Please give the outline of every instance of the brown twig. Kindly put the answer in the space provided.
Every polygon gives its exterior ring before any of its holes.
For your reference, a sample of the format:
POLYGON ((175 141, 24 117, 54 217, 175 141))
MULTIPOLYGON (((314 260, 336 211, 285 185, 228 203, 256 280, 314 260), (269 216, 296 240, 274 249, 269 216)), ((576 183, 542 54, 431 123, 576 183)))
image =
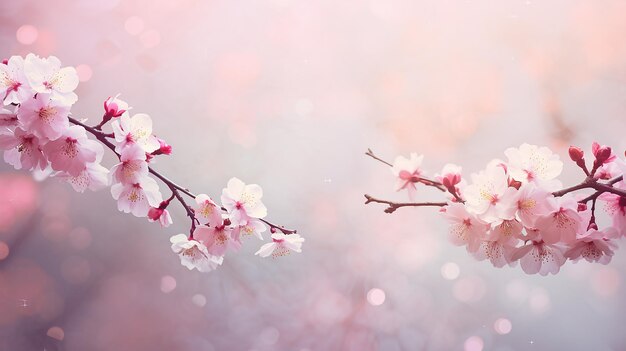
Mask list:
POLYGON ((389 206, 383 211, 386 213, 391 213, 395 212, 398 208, 405 207, 442 207, 448 204, 445 202, 419 202, 421 203, 413 202, 401 203, 384 200, 378 199, 371 196, 367 194, 365 194, 366 201, 365 204, 374 203, 381 203, 389 206))

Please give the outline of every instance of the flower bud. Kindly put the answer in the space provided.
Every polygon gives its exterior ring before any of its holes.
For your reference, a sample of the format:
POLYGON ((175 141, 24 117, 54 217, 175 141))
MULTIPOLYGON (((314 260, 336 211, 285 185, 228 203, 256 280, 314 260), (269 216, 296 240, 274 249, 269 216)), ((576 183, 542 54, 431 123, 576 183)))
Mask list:
POLYGON ((151 221, 155 221, 159 220, 161 216, 165 210, 160 208, 150 208, 149 212, 148 213, 148 217, 151 221))
POLYGON ((578 203, 578 207, 577 210, 578 212, 582 212, 588 209, 587 205, 584 203, 578 203))
POLYGON ((612 151, 610 147, 606 146, 601 146, 597 151, 595 154, 597 164, 602 164, 606 162, 611 157, 612 151))
POLYGON ((2 62, 2 64, 7 65, 8 65, 8 59, 3 59, 2 62))
POLYGON ((569 155, 572 161, 573 161, 577 163, 584 159, 584 154, 583 150, 578 147, 574 146, 570 146, 569 149, 569 155))
POLYGON ((153 152, 152 151, 152 155, 170 155, 172 152, 172 146, 168 144, 163 140, 159 138, 157 138, 158 141, 160 145, 159 149, 158 149, 153 152))

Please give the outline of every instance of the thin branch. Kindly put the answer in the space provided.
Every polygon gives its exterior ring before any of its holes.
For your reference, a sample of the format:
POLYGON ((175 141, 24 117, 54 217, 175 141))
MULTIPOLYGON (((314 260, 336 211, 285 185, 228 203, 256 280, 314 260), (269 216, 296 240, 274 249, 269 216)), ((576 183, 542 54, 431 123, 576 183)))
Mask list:
MULTIPOLYGON (((446 188, 443 185, 443 184, 437 181, 424 177, 420 176, 417 182, 419 182, 427 186, 431 186, 436 188, 440 190, 441 191, 446 192, 446 188)), ((367 152, 364 154, 388 166, 392 167, 394 166, 390 163, 380 158, 374 154, 372 150, 368 148, 367 152)))
POLYGON ((442 207, 448 204, 445 202, 424 202, 416 203, 418 202, 399 203, 375 198, 367 194, 365 194, 366 201, 365 204, 374 203, 381 203, 389 206, 383 211, 386 213, 391 213, 395 212, 398 208, 405 207, 442 207))
MULTIPOLYGON (((194 209, 187 204, 181 193, 195 199, 197 196, 188 189, 177 184, 151 167, 148 167, 149 173, 153 175, 163 182, 170 190, 174 196, 185 210, 187 215, 191 221, 191 237, 193 237, 193 232, 196 226, 200 222, 196 219, 194 209)), ((120 154, 115 149, 115 145, 110 142, 107 138, 109 135, 93 127, 88 126, 81 122, 71 117, 68 117, 71 123, 81 126, 112 151, 120 158, 120 154)), ((264 219, 259 219, 269 226, 272 231, 278 230, 285 234, 292 234, 297 232, 272 223, 264 219)), ((226 211, 225 207, 221 207, 222 211, 226 211)))
POLYGON ((579 201, 581 203, 586 203, 591 200, 595 200, 600 194, 607 192, 615 194, 626 198, 626 191, 613 187, 614 184, 624 179, 622 175, 611 180, 606 183, 601 183, 591 177, 587 177, 583 182, 577 185, 566 188, 552 193, 554 197, 559 197, 571 192, 573 192, 584 189, 593 189, 597 191, 590 195, 579 201))

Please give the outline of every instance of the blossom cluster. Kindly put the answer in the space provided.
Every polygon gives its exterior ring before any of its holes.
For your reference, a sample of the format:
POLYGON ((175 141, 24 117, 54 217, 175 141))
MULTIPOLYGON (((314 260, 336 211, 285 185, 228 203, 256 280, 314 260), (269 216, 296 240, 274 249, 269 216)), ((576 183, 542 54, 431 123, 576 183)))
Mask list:
POLYGON ((242 245, 242 237, 253 235, 263 240, 262 233, 270 226, 272 241, 262 246, 257 254, 263 257, 283 255, 291 251, 301 252, 303 239, 293 231, 274 225, 263 219, 268 213, 261 200, 263 191, 257 184, 248 185, 233 177, 221 194, 222 205, 217 205, 207 194, 194 195, 153 170, 150 165, 158 155, 171 155, 172 147, 154 135, 150 116, 142 113, 132 114, 129 105, 117 96, 104 100, 104 113, 100 123, 91 127, 71 117, 71 109, 78 99, 75 91, 80 80, 74 67, 62 67, 59 59, 53 56, 43 58, 29 53, 25 58, 14 56, 0 64, 0 96, 4 97, 0 115, 0 150, 4 150, 4 160, 16 169, 28 170, 43 176, 51 176, 69 182, 76 191, 83 192, 88 189, 94 191, 109 187, 120 211, 142 217, 166 227, 173 223, 168 208, 174 198, 185 208, 191 221, 190 235, 181 234, 171 237, 172 250, 179 255, 183 266, 208 272, 220 265, 227 250, 238 250, 242 245), (109 169, 102 165, 104 146, 114 152, 120 161, 109 169), (163 182, 172 193, 169 198, 164 199, 157 179, 163 182), (189 206, 182 196, 189 196, 195 200, 196 206, 189 206), (111 132, 102 131, 110 121, 111 132))
POLYGON ((488 260, 496 267, 519 264, 527 274, 556 274, 568 260, 576 262, 582 259, 603 264, 609 263, 617 247, 616 240, 626 235, 626 183, 623 178, 626 171, 626 162, 615 155, 610 147, 594 143, 592 147, 593 165, 589 170, 582 149, 572 146, 569 150, 570 159, 585 173, 585 179, 579 184, 565 189, 558 178, 563 169, 563 162, 549 148, 526 144, 505 150, 506 160, 494 159, 480 172, 471 175, 469 179, 463 178, 461 166, 448 164, 430 180, 422 167, 423 156, 414 154, 407 158, 398 156, 393 164, 381 160, 368 151, 368 155, 391 166, 391 170, 397 181, 396 191, 405 190, 413 202, 419 184, 435 187, 447 194, 447 201, 438 203, 397 203, 379 200, 367 195, 367 203, 376 202, 389 205, 386 212, 390 213, 401 207, 418 206, 440 206, 442 215, 450 222, 449 239, 453 244, 465 247, 469 253, 479 260, 488 260), (603 204, 611 222, 601 224, 596 218, 596 202, 603 204))

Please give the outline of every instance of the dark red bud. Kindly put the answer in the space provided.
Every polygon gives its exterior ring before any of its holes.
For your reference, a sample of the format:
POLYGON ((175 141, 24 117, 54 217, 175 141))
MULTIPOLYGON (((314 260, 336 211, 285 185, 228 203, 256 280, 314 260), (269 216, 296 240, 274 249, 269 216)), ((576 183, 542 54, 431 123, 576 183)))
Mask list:
POLYGON ((584 159, 584 154, 583 150, 578 147, 574 146, 570 146, 569 149, 569 155, 572 160, 573 161, 578 163, 579 161, 584 159))
POLYGON ((597 151, 595 155, 597 163, 602 164, 606 161, 611 157, 612 151, 610 147, 606 146, 601 146, 597 151))
POLYGON ((8 59, 3 59, 2 62, 2 64, 8 65, 8 59))
POLYGON ((587 210, 587 205, 584 203, 578 203, 578 209, 577 207, 578 212, 581 212, 587 210))

